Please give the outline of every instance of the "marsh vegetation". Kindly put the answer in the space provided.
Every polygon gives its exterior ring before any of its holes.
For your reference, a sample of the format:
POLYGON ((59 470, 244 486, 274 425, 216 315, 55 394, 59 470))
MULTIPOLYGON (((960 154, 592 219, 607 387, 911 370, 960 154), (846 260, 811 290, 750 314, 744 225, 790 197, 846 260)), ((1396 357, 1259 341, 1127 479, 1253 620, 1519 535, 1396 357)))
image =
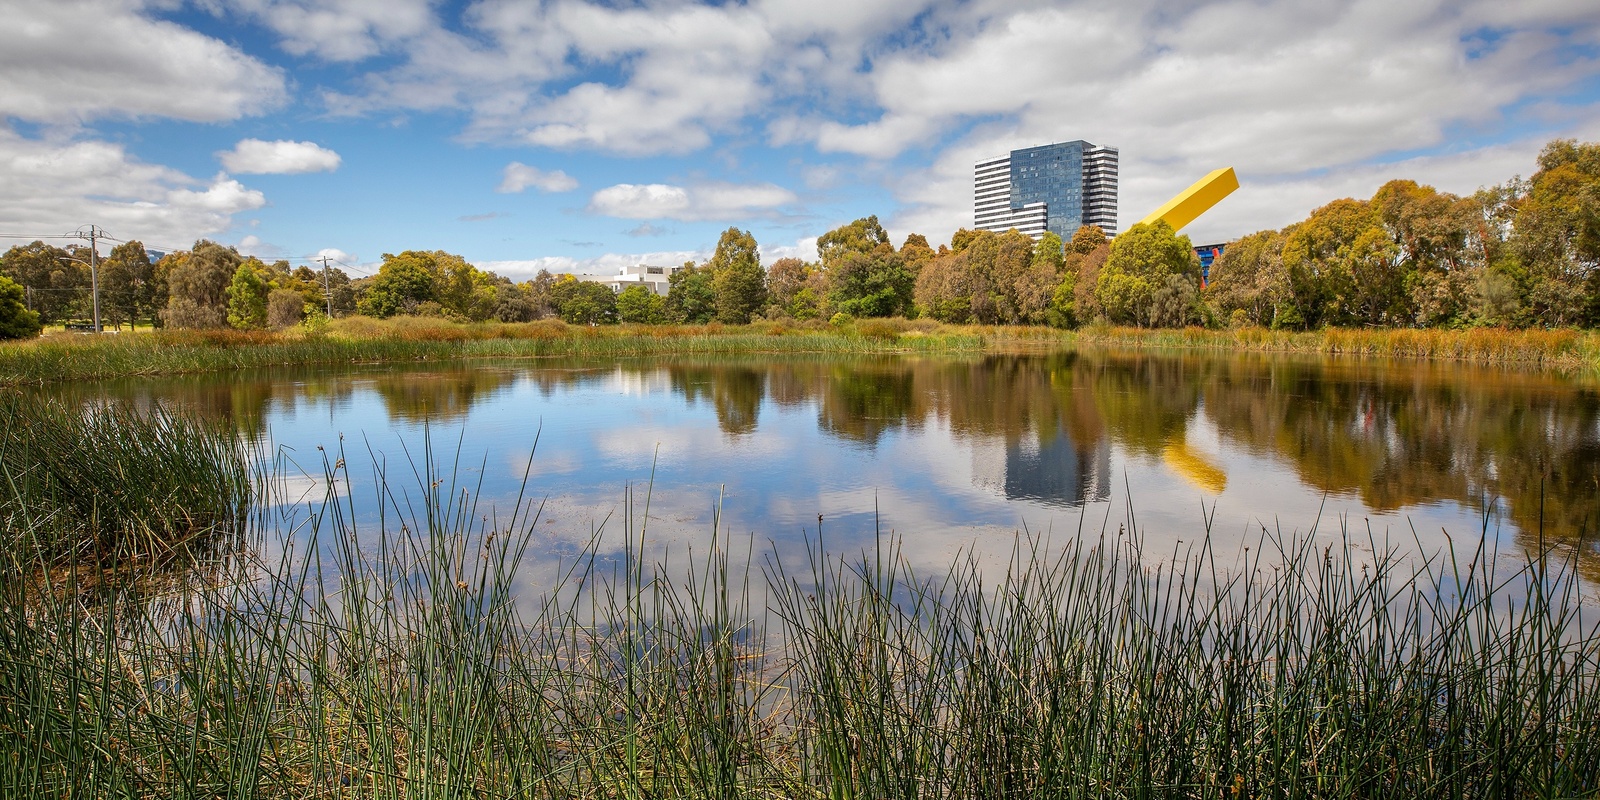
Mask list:
MULTIPOLYGON (((887 532, 852 554, 825 550, 826 526, 812 531, 798 561, 733 536, 716 515, 691 553, 672 556, 652 546, 649 486, 632 489, 619 516, 584 544, 534 558, 542 504, 525 492, 494 508, 460 459, 429 444, 404 463, 375 462, 376 495, 351 491, 351 453, 325 451, 317 497, 284 503, 274 479, 256 481, 249 496, 252 533, 205 560, 207 579, 180 587, 136 581, 85 593, 71 564, 105 548, 7 548, 0 569, 0 792, 8 796, 651 797, 1580 797, 1600 791, 1600 637, 1570 550, 1499 553, 1484 532, 1460 531, 1449 549, 1399 554, 1359 530, 1262 531, 1240 555, 1218 551, 1205 525, 1182 547, 1156 554, 1133 516, 1061 537, 1019 533, 1008 552, 966 550, 941 570, 919 569, 887 532)), ((99 453, 109 471, 152 457, 179 430, 219 468, 234 462, 232 433, 158 412, 142 425, 125 408, 78 412, 87 425, 120 419, 132 444, 99 453)), ((99 534, 33 493, 8 506, 7 527, 44 542, 99 534)), ((161 496, 187 520, 216 510, 205 475, 171 470, 194 491, 161 496)), ((108 504, 94 518, 115 530, 156 528, 143 503, 108 504)))

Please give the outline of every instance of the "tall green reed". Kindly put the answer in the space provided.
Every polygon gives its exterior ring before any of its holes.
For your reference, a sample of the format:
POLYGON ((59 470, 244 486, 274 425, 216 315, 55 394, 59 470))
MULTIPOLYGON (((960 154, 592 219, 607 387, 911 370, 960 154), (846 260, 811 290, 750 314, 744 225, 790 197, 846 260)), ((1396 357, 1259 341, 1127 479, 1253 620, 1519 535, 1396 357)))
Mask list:
POLYGON ((805 746, 804 782, 838 797, 1581 797, 1600 791, 1600 630, 1587 617, 1574 565, 1535 556, 1508 577, 1495 571, 1500 557, 1481 542, 1464 564, 1454 551, 1417 561, 1345 530, 1336 537, 1284 538, 1264 532, 1238 563, 1219 562, 1208 534, 1190 551, 1152 565, 1131 526, 1050 549, 1037 537, 1020 537, 1004 576, 992 583, 971 554, 940 575, 924 579, 895 551, 852 564, 813 555, 816 588, 777 572, 789 589, 778 601, 796 663, 797 729, 805 746))
POLYGON ((89 604, 71 587, 23 579, 37 569, 26 553, 7 553, 0 583, 0 796, 314 796, 424 797, 743 796, 780 783, 758 739, 771 735, 763 633, 752 628, 730 582, 727 552, 717 543, 676 581, 645 564, 631 506, 624 516, 628 543, 616 558, 587 547, 563 566, 531 611, 513 596, 540 507, 519 497, 508 515, 477 507, 477 487, 456 485, 460 461, 442 470, 430 449, 411 466, 414 489, 376 460, 378 514, 362 517, 349 494, 344 454, 328 459, 322 478, 328 494, 314 510, 271 504, 260 517, 281 533, 281 557, 239 559, 209 590, 156 599, 130 592, 89 604))
POLYGON ((238 542, 245 532, 253 482, 245 454, 230 431, 159 408, 138 409, 122 404, 84 406, 0 391, 0 524, 5 532, 0 545, 38 551, 48 563, 106 564, 114 559, 126 564, 147 561, 189 561, 238 542))
MULTIPOLYGON (((1600 640, 1572 563, 1538 552, 1511 569, 1486 534, 1466 551, 1410 555, 1351 531, 1288 537, 1264 530, 1239 559, 1217 555, 1207 527, 1190 549, 1152 555, 1133 521, 1059 542, 1023 532, 1001 566, 970 550, 937 574, 919 574, 894 535, 879 536, 872 551, 841 558, 813 540, 805 564, 753 563, 716 518, 702 553, 664 553, 649 534, 649 485, 628 490, 620 519, 601 522, 585 546, 536 557, 541 504, 525 493, 497 508, 480 504, 481 485, 458 483, 462 456, 429 443, 394 467, 373 453, 376 496, 358 503, 344 451, 327 454, 319 481, 325 496, 308 506, 262 495, 256 519, 268 547, 239 553, 204 589, 156 596, 137 587, 94 602, 38 573, 36 552, 12 550, 0 562, 0 796, 361 797, 1512 797, 1593 797, 1600 785, 1600 640)), ((59 518, 23 513, 22 524, 45 531, 59 518)))

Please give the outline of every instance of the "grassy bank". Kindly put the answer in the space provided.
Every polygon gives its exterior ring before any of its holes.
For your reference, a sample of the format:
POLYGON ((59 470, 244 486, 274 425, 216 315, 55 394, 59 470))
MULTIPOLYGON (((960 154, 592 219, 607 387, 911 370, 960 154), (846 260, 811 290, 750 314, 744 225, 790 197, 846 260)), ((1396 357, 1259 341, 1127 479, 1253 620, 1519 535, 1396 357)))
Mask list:
MULTIPOLYGON (((1167 797, 1594 797, 1600 781, 1600 634, 1581 610, 1575 575, 1557 559, 1495 576, 1496 555, 1481 546, 1419 562, 1386 557, 1365 540, 1260 538, 1241 562, 1217 557, 1200 530, 1194 548, 1159 566, 1142 561, 1138 536, 1106 530, 1053 550, 1021 538, 1001 572, 962 556, 943 574, 918 575, 887 539, 874 554, 842 559, 814 550, 804 565, 770 559, 749 584, 719 536, 693 562, 647 563, 648 537, 631 502, 623 515, 624 549, 571 552, 553 578, 518 597, 540 513, 536 504, 489 510, 427 458, 379 489, 384 521, 359 531, 342 452, 325 464, 325 504, 277 519, 281 558, 258 561, 248 552, 209 589, 177 598, 102 593, 87 601, 69 587, 41 586, 27 551, 0 555, 0 795, 11 797, 691 797, 1104 798, 1167 797)), ((21 521, 41 531, 55 524, 47 513, 21 521)))
POLYGON ((562 356, 619 356, 781 352, 808 353, 973 352, 983 350, 985 339, 967 330, 907 325, 878 329, 871 324, 842 333, 823 327, 797 327, 766 323, 747 326, 571 326, 553 321, 522 324, 463 324, 417 319, 376 320, 355 318, 337 321, 315 334, 299 330, 284 333, 216 331, 178 331, 109 337, 65 336, 0 346, 0 386, 131 376, 193 373, 275 366, 562 356))
POLYGON ((1430 329, 1329 329, 1305 332, 1275 331, 1259 328, 1231 330, 1184 329, 1180 330, 1153 330, 1089 327, 1076 332, 1076 341, 1112 346, 1211 350, 1231 352, 1286 352, 1345 356, 1457 361, 1484 364, 1528 364, 1570 371, 1600 371, 1600 332, 1570 330, 1513 330, 1486 328, 1460 330, 1430 329))
POLYGON ((1352 356, 1456 360, 1484 364, 1525 364, 1570 371, 1600 370, 1600 333, 1571 331, 1439 330, 1371 330, 1337 329, 1299 333, 1247 329, 1230 331, 1168 330, 1092 327, 1070 332, 1038 327, 945 326, 928 320, 863 320, 837 328, 821 323, 756 323, 745 326, 570 326, 559 322, 459 324, 429 319, 376 320, 358 317, 335 321, 316 332, 297 329, 285 333, 217 331, 166 331, 98 337, 62 335, 29 342, 0 345, 0 386, 132 376, 177 374, 291 365, 405 362, 560 356, 700 355, 738 353, 972 353, 1084 346, 1211 350, 1219 352, 1282 352, 1352 356))

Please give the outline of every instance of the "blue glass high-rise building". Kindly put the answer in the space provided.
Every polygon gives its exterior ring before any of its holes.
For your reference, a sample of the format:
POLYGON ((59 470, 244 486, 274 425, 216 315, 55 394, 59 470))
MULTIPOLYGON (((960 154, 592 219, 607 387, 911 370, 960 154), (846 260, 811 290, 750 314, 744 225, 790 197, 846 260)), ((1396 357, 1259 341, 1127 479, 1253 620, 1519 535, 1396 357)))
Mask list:
POLYGON ((1008 155, 979 162, 975 166, 975 228, 999 232, 1014 228, 1037 239, 1048 230, 1068 241, 1081 225, 1096 225, 1109 235, 1117 233, 1117 200, 1118 150, 1078 140, 1010 151, 1008 155))

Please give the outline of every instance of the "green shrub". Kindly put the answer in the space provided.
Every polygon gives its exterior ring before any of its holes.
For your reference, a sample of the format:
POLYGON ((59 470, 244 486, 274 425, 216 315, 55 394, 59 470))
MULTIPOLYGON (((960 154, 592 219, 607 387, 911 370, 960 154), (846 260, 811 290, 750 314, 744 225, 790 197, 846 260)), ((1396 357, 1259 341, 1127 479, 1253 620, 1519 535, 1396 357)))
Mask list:
POLYGON ((0 276, 0 340, 32 338, 40 334, 42 326, 39 314, 26 308, 24 304, 24 292, 22 286, 4 276, 0 276))

